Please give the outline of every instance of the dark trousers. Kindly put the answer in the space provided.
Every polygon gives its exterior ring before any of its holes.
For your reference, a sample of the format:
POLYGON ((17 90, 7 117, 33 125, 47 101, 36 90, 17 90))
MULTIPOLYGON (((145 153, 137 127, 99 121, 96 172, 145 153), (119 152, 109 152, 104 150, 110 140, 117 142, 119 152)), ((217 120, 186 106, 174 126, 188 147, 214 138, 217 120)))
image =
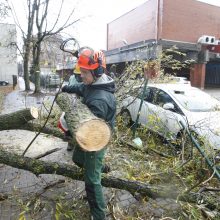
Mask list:
POLYGON ((94 220, 104 220, 105 218, 105 212, 106 206, 104 200, 101 183, 101 176, 102 162, 104 157, 105 151, 105 149, 99 151, 87 152, 80 149, 77 145, 74 149, 73 155, 72 159, 79 167, 84 168, 84 172, 85 188, 89 205, 90 206, 91 216, 92 214, 94 220))

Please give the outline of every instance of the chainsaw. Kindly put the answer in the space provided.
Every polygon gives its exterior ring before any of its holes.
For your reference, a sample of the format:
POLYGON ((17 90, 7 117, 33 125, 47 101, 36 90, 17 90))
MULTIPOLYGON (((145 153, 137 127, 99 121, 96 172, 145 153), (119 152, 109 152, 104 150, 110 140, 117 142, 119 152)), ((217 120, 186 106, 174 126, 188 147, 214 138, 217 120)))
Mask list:
POLYGON ((69 53, 75 57, 78 58, 78 55, 80 47, 79 42, 74 38, 69 38, 65 40, 61 43, 60 48, 63 51, 69 53))

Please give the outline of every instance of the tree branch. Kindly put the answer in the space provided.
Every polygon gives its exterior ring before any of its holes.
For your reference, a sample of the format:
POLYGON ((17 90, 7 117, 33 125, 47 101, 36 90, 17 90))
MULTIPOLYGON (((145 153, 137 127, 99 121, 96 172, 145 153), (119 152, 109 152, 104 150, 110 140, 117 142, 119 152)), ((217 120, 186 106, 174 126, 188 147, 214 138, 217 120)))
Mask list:
MULTIPOLYGON (((55 174, 64 176, 75 180, 84 181, 83 170, 75 166, 61 163, 44 161, 21 156, 13 153, 8 152, 4 150, 0 149, 0 163, 1 163, 20 169, 27 170, 38 176, 38 175, 43 174, 55 174)), ((109 187, 129 191, 131 194, 138 193, 143 196, 146 196, 154 199, 157 198, 169 198, 176 199, 189 202, 197 203, 198 195, 194 193, 185 194, 181 194, 178 189, 173 186, 169 189, 166 187, 161 187, 157 186, 157 187, 144 183, 139 182, 126 179, 118 178, 112 176, 106 175, 102 175, 102 186, 109 187)), ((204 197, 203 202, 208 204, 217 209, 220 210, 218 203, 213 199, 213 201, 204 197)))

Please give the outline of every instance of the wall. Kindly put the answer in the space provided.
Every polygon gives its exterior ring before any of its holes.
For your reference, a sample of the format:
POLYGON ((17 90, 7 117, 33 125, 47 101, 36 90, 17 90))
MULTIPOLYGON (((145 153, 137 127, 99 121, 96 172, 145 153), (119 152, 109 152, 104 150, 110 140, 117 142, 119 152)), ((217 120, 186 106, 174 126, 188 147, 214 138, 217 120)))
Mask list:
POLYGON ((191 85, 199 88, 204 89, 205 85, 205 75, 206 71, 205 73, 206 64, 194 64, 190 71, 190 77, 191 85))
POLYGON ((12 84, 12 75, 17 75, 18 70, 17 69, 17 49, 15 45, 16 41, 16 29, 15 25, 9 24, 1 24, 0 22, 0 31, 1 29, 0 36, 0 80, 5 80, 12 84), (11 46, 11 43, 15 43, 13 44, 11 46))
POLYGON ((148 1, 138 7, 116 19, 108 24, 107 27, 107 50, 112 50, 110 49, 118 48, 124 46, 123 42, 124 38, 128 43, 129 44, 135 43, 146 39, 154 39, 156 38, 157 15, 157 0, 148 0, 148 1))
POLYGON ((203 35, 209 35, 217 37, 217 39, 220 38, 220 7, 211 5, 194 0, 163 0, 163 4, 161 4, 160 12, 162 15, 162 33, 160 33, 159 38, 172 40, 189 42, 196 43, 199 37, 203 35))
POLYGON ((206 35, 215 36, 218 40, 220 37, 220 7, 201 2, 194 0, 148 0, 143 4, 111 22, 107 26, 107 49, 110 50, 124 46, 123 39, 125 39, 130 44, 136 43, 142 41, 152 39, 165 39, 175 41, 180 41, 193 43, 197 43, 199 36, 206 35), (157 6, 159 1, 159 7, 157 6))
POLYGON ((56 68, 57 63, 63 63, 64 56, 66 56, 62 50, 60 50, 60 46, 62 42, 62 36, 59 34, 55 34, 57 35, 48 36, 43 40, 41 44, 41 48, 40 65, 41 71, 46 72, 50 72, 55 70, 56 68))

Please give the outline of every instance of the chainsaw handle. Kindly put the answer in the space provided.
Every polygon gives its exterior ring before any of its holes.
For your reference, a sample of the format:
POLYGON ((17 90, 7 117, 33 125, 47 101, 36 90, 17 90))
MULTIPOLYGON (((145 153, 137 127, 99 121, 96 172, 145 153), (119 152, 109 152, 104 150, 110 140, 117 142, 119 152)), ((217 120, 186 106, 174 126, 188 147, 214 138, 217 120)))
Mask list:
POLYGON ((62 51, 69 53, 77 58, 78 58, 79 50, 78 52, 79 48, 79 44, 78 41, 74 38, 69 38, 65 40, 61 43, 60 48, 62 51), (70 41, 75 41, 73 42, 77 45, 77 49, 74 50, 74 48, 72 51, 68 50, 65 49, 66 44, 70 41))

